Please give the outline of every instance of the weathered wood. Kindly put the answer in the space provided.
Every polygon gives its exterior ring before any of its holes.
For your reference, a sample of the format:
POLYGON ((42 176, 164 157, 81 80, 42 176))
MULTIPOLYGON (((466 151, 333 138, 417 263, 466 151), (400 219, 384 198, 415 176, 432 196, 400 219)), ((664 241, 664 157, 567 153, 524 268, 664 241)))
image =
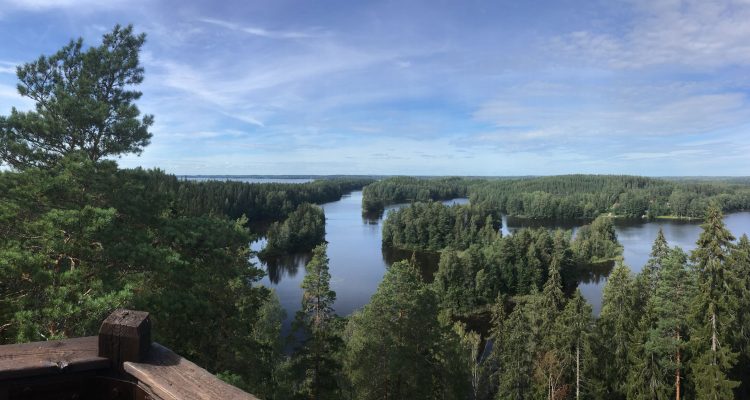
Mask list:
POLYGON ((99 333, 99 341, 98 356, 109 358, 112 368, 119 370, 123 362, 130 361, 140 362, 146 358, 151 344, 151 324, 148 312, 119 309, 109 315, 102 324, 99 333))
POLYGON ((105 369, 109 367, 109 360, 98 356, 98 338, 94 336, 53 341, 6 345, 0 347, 0 381, 52 374, 72 373, 98 369, 105 369))
POLYGON ((125 362, 123 366, 125 371, 139 381, 139 386, 143 387, 147 392, 152 393, 162 399, 185 400, 207 400, 212 399, 235 400, 257 400, 257 398, 239 389, 224 382, 195 364, 181 357, 170 350, 154 342, 149 352, 146 362, 125 362))

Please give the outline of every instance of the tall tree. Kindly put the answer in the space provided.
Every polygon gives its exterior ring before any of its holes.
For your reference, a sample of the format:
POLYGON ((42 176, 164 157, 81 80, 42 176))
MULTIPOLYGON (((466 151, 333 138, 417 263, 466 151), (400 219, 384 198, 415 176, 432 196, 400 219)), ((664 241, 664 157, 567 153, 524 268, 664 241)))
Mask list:
POLYGON ((111 32, 104 35, 101 45, 84 49, 82 38, 72 41, 52 56, 42 56, 35 61, 17 68, 19 94, 36 102, 35 111, 21 112, 13 108, 9 117, 0 118, 0 160, 18 170, 34 166, 48 166, 68 154, 80 152, 92 161, 127 153, 140 153, 152 137, 148 130, 154 119, 149 114, 139 118, 140 112, 134 102, 141 97, 141 93, 131 89, 143 81, 144 71, 140 64, 139 53, 145 41, 145 34, 135 35, 132 26, 122 27, 118 25, 111 32))
POLYGON ((729 263, 737 278, 735 282, 734 295, 738 301, 734 327, 732 331, 732 340, 736 350, 740 353, 738 362, 735 367, 733 373, 734 378, 740 381, 741 385, 736 393, 737 397, 744 398, 750 397, 750 241, 747 235, 743 235, 739 240, 736 247, 731 253, 729 263))
POLYGON ((584 375, 588 361, 591 357, 590 350, 590 337, 592 333, 593 323, 592 309, 583 297, 581 293, 577 288, 572 298, 567 303, 557 323, 558 341, 561 354, 566 360, 566 364, 571 370, 569 375, 573 378, 573 390, 576 400, 581 399, 583 383, 586 379, 584 375))
POLYGON ((437 299, 432 289, 422 281, 419 271, 409 261, 395 262, 386 273, 371 301, 362 310, 351 317, 348 327, 346 369, 353 385, 356 399, 425 399, 430 398, 453 399, 464 399, 468 394, 468 371, 458 357, 458 339, 455 331, 438 320, 438 306, 437 299))
POLYGON ((628 370, 628 361, 632 330, 637 320, 638 311, 634 310, 635 298, 633 287, 633 280, 629 268, 621 263, 617 264, 610 275, 603 291, 602 307, 598 324, 598 348, 601 355, 603 380, 606 388, 608 398, 625 398, 625 380, 628 370))
POLYGON ((336 398, 339 394, 337 376, 340 366, 335 356, 341 344, 341 340, 334 332, 333 324, 335 316, 333 305, 336 299, 336 294, 330 287, 329 259, 326 254, 327 244, 320 244, 313 249, 313 256, 306 266, 306 273, 301 286, 303 290, 302 305, 295 318, 294 329, 304 337, 302 344, 295 355, 295 368, 298 372, 298 376, 301 382, 297 391, 300 397, 314 400, 336 398))
POLYGON ((724 225, 722 213, 717 206, 711 206, 708 210, 697 245, 691 256, 697 272, 698 291, 693 307, 694 322, 691 337, 696 355, 692 364, 693 379, 695 383, 696 399, 728 399, 733 397, 732 389, 738 386, 738 382, 731 380, 727 375, 736 361, 737 355, 731 347, 731 330, 734 314, 737 309, 737 301, 732 290, 737 278, 727 266, 727 260, 734 238, 724 225))
POLYGON ((656 285, 656 281, 658 278, 659 273, 665 260, 670 255, 670 248, 661 228, 660 228, 654 241, 650 255, 650 257, 644 268, 645 275, 649 276, 649 281, 653 283, 650 289, 652 290, 656 285))

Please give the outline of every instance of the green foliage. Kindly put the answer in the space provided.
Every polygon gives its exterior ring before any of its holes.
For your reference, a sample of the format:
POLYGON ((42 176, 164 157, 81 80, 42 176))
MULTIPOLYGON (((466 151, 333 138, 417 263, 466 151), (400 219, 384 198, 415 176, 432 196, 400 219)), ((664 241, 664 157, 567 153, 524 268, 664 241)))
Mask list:
POLYGON ((170 180, 163 184, 172 186, 177 193, 176 204, 179 208, 192 215, 212 214, 223 215, 236 219, 245 216, 252 221, 269 221, 282 220, 304 203, 314 203, 319 204, 339 200, 345 193, 359 189, 373 181, 369 179, 333 178, 331 179, 322 179, 300 184, 278 183, 250 183, 234 181, 214 181, 170 180))
POLYGON ((467 196, 467 181, 460 178, 421 179, 410 177, 394 177, 370 184, 364 188, 362 208, 364 213, 382 212, 385 206, 392 204, 410 202, 423 202, 452 199, 467 196))
POLYGON ((683 218, 701 218, 712 201, 718 203, 724 211, 750 210, 750 190, 749 181, 740 179, 707 181, 703 180, 672 180, 620 175, 562 175, 564 176, 480 179, 459 178, 425 179, 399 177, 382 180, 365 188, 363 194, 363 210, 367 212, 381 210, 385 205, 414 201, 438 200, 469 196, 473 205, 481 205, 512 216, 534 219, 592 219, 605 213, 631 218, 652 218, 668 215, 683 218))
POLYGON ((139 61, 139 52, 145 41, 145 34, 135 35, 132 26, 122 27, 118 25, 111 32, 104 35, 101 45, 84 49, 82 39, 73 41, 51 56, 42 56, 37 60, 17 68, 19 94, 36 102, 35 111, 21 112, 13 108, 9 117, 0 119, 0 160, 17 169, 39 166, 49 167, 65 156, 79 151, 92 161, 128 153, 140 153, 152 137, 147 128, 154 122, 150 114, 139 119, 140 112, 134 103, 142 94, 130 89, 143 81, 143 70, 139 61))
POLYGON ((362 399, 464 399, 467 393, 468 373, 458 354, 459 338, 451 327, 439 321, 437 299, 431 288, 422 281, 419 271, 408 262, 397 262, 390 267, 370 302, 360 311, 351 316, 347 332, 347 346, 346 369, 353 386, 355 398, 362 399))
POLYGON ((732 391, 739 383, 730 379, 728 373, 736 362, 737 353, 732 350, 731 333, 734 317, 738 310, 738 303, 731 290, 737 279, 732 269, 727 266, 727 260, 734 238, 724 226, 721 211, 713 205, 708 210, 702 232, 691 257, 696 265, 698 289, 693 306, 694 323, 691 330, 691 339, 696 357, 692 365, 695 384, 696 398, 705 399, 732 398, 732 391))
POLYGON ((312 258, 306 266, 306 273, 301 286, 303 290, 302 306, 295 318, 295 331, 305 337, 301 345, 297 350, 292 361, 292 368, 296 377, 295 388, 295 396, 299 398, 312 399, 332 399, 340 397, 339 377, 341 366, 336 356, 343 344, 335 326, 335 315, 333 307, 336 297, 336 293, 330 289, 330 276, 325 243, 315 247, 312 258))
POLYGON ((602 307, 597 325, 598 333, 598 351, 601 355, 600 361, 601 367, 600 371, 608 398, 625 398, 625 379, 628 373, 629 351, 631 342, 632 328, 637 324, 638 314, 635 305, 634 281, 629 268, 620 262, 611 273, 603 292, 602 307))
POLYGON ((308 203, 302 203, 289 216, 283 223, 276 222, 271 225, 267 233, 267 244, 261 253, 262 256, 270 256, 296 252, 309 251, 318 244, 325 240, 325 216, 322 208, 308 203))
POLYGON ((158 171, 120 170, 112 161, 92 162, 86 157, 67 157, 47 169, 28 168, 23 173, 5 172, 0 175, 0 233, 0 286, 4 327, 1 334, 4 342, 40 340, 95 334, 102 319, 115 308, 130 307, 149 310, 155 322, 155 339, 210 370, 253 375, 253 370, 244 368, 252 359, 258 344, 247 332, 257 323, 258 310, 268 295, 266 290, 252 286, 263 274, 248 262, 248 244, 250 236, 243 226, 244 222, 206 216, 198 217, 187 216, 170 207, 175 193, 163 189, 164 174, 158 171))
POLYGON ((447 247, 458 249, 466 249, 472 244, 478 244, 484 241, 491 241, 498 234, 500 218, 489 210, 485 208, 466 205, 456 205, 448 206, 438 202, 423 203, 419 202, 407 207, 390 211, 383 225, 383 245, 401 249, 437 251, 447 247))
POLYGON ((622 255, 622 247, 617 240, 614 225, 611 218, 604 216, 599 216, 589 225, 584 225, 577 231, 575 239, 572 244, 572 251, 579 260, 584 260, 592 263, 615 259, 622 255))

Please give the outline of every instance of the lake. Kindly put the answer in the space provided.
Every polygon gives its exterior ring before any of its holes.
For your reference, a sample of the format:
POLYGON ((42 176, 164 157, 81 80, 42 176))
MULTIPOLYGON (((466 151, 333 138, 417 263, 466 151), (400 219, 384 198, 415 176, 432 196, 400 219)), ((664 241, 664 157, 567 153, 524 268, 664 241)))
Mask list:
MULTIPOLYGON (((332 278, 331 287, 338 294, 334 309, 340 315, 347 315, 366 304, 382 279, 388 265, 395 261, 411 257, 411 252, 395 252, 384 251, 381 246, 383 216, 363 217, 361 211, 362 191, 355 191, 340 200, 322 205, 326 218, 326 238, 328 245, 329 268, 332 278)), ((616 220, 617 237, 624 248, 624 261, 634 272, 638 272, 646 262, 658 231, 661 227, 671 246, 677 245, 686 250, 692 250, 701 230, 699 222, 664 220, 649 222, 616 220)), ((304 265, 309 259, 309 254, 297 254, 285 258, 271 265, 266 265, 255 259, 268 273, 260 283, 276 290, 282 306, 287 312, 287 320, 284 326, 284 333, 289 331, 290 322, 302 302, 300 285, 305 273, 304 265)), ((606 281, 606 271, 581 281, 579 287, 598 315, 601 305, 601 293, 606 281)), ((558 227, 575 230, 580 224, 570 223, 551 226, 550 224, 504 217, 502 231, 505 236, 523 227, 531 226, 558 227)), ((728 214, 724 220, 735 237, 750 232, 750 212, 728 214)), ((438 256, 426 254, 418 257, 417 262, 423 267, 425 278, 430 279, 437 265, 438 256)), ((260 240, 252 244, 253 250, 261 250, 266 241, 260 240)), ((444 203, 466 203, 468 199, 456 199, 444 203)), ((405 206, 401 204, 387 207, 385 215, 388 210, 405 206)))

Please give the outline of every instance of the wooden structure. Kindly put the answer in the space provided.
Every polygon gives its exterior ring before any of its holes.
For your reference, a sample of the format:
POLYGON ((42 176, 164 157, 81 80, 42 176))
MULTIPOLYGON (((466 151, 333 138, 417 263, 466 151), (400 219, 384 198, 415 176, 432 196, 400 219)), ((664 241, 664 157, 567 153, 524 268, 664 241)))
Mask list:
POLYGON ((258 400, 254 397, 220 380, 215 376, 150 339, 150 320, 147 312, 124 310, 117 310, 103 322, 98 336, 71 339, 0 346, 0 400, 28 399, 33 400, 126 400, 206 400, 210 399, 229 400, 258 400))

